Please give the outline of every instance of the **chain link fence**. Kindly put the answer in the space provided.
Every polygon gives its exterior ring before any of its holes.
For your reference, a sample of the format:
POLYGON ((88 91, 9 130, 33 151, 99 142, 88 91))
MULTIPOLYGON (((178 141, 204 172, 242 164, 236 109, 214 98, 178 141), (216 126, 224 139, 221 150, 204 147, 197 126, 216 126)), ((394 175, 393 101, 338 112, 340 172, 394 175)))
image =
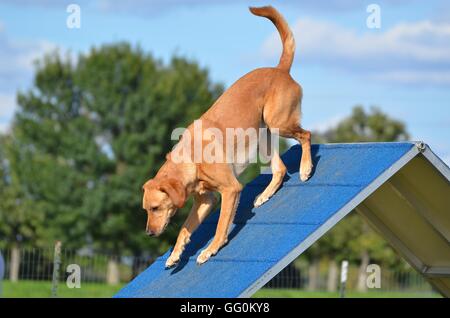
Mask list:
POLYGON ((0 251, 4 259, 4 279, 1 297, 49 297, 53 296, 68 297, 110 297, 124 285, 150 265, 156 257, 148 256, 137 257, 129 256, 121 256, 84 250, 77 251, 63 248, 57 254, 55 247, 50 248, 20 248, 4 249, 0 251), (69 288, 67 282, 78 279, 82 288, 69 288), (74 264, 79 268, 79 272, 74 272, 72 264, 74 264))
MULTIPOLYGON (((46 249, 28 248, 17 248, 0 250, 4 260, 4 281, 0 289, 3 293, 0 297, 111 297, 124 285, 149 266, 155 260, 156 256, 144 256, 140 257, 112 255, 85 250, 76 251, 62 248, 59 253, 55 253, 55 247, 46 249), (71 287, 69 283, 77 280, 81 288, 71 287), (71 264, 76 264, 80 272, 69 270, 71 264)), ((274 296, 278 290, 294 290, 308 292, 318 292, 337 293, 339 286, 339 264, 332 262, 310 263, 300 257, 283 270, 263 287, 271 291, 274 296)), ((378 291, 389 292, 418 293, 436 295, 432 288, 422 276, 411 268, 396 271, 381 268, 381 287, 378 291)), ((358 264, 351 264, 348 271, 348 278, 346 286, 347 291, 370 292, 364 281, 368 276, 360 270, 358 264)))
MULTIPOLYGON (((340 264, 328 261, 320 263, 312 264, 302 260, 301 257, 284 269, 269 282, 265 286, 265 288, 278 289, 295 289, 313 292, 329 292, 338 293, 340 282, 340 264)), ((422 275, 409 266, 405 266, 405 268, 394 270, 380 267, 380 288, 370 288, 367 283, 370 273, 359 267, 359 264, 351 264, 348 269, 348 275, 346 283, 346 289, 350 292, 357 292, 362 293, 374 291, 379 291, 389 293, 428 294, 432 296, 437 293, 422 275)))
MULTIPOLYGON (((108 254, 77 251, 66 249, 61 249, 60 259, 61 259, 59 275, 59 281, 65 281, 70 273, 66 273, 65 269, 71 264, 76 264, 80 266, 81 281, 88 283, 107 283, 114 284, 127 282, 151 264, 155 260, 151 257, 122 257, 108 254)), ((39 281, 52 281, 54 266, 55 251, 54 248, 43 249, 31 248, 23 248, 18 250, 10 249, 2 251, 5 261, 5 279, 12 281, 20 281, 24 280, 39 281)))

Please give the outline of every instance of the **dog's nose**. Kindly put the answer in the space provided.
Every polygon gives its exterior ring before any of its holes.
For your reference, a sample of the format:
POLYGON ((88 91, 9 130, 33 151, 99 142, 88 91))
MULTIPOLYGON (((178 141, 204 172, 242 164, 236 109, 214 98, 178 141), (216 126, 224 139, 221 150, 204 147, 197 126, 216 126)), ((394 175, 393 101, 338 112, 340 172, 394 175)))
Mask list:
POLYGON ((151 230, 147 229, 146 232, 149 237, 150 235, 150 237, 155 235, 151 230))

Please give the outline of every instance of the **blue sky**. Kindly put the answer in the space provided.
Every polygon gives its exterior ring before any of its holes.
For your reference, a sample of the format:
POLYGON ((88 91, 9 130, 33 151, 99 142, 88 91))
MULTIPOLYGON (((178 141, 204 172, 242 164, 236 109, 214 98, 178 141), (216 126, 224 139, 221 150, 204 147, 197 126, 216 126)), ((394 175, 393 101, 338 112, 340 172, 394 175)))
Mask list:
MULTIPOLYGON (((303 126, 309 129, 326 129, 350 113, 352 106, 360 103, 366 107, 378 106, 391 115, 405 121, 413 140, 425 140, 449 165, 450 154, 450 1, 388 0, 383 1, 337 0, 320 1, 286 0, 270 2, 285 15, 295 34, 297 45, 297 52, 292 75, 304 88, 303 113, 303 126), (377 3, 381 9, 381 29, 369 29, 366 24, 367 15, 366 8, 369 3, 377 3)), ((77 1, 47 0, 38 1, 24 0, 2 0, 0 4, 0 131, 7 130, 16 106, 15 97, 17 90, 30 88, 33 72, 33 60, 56 48, 65 53, 87 52, 90 47, 125 40, 138 45, 166 61, 174 52, 195 59, 210 70, 213 79, 229 85, 255 67, 276 65, 280 52, 279 38, 272 24, 267 20, 253 16, 247 10, 248 5, 263 5, 269 2, 236 0, 161 0, 145 1, 81 0, 77 1), (71 2, 81 6, 81 29, 66 28, 67 7, 71 2)))

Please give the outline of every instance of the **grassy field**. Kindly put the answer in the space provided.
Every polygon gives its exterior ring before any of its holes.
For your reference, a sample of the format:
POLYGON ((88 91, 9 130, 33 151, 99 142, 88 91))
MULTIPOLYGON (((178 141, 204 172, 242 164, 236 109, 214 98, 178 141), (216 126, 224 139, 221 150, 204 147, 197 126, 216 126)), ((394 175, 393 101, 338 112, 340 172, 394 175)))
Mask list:
MULTIPOLYGON (((4 281, 2 288, 2 297, 11 298, 44 298, 51 297, 51 282, 43 281, 44 282, 36 281, 20 281, 16 283, 12 283, 8 281, 4 281)), ((108 298, 113 296, 123 285, 115 286, 111 286, 101 283, 83 283, 79 289, 76 288, 72 289, 68 288, 65 284, 59 284, 57 293, 58 297, 79 298, 108 298)))
MULTIPOLYGON (((339 297, 339 293, 325 292, 313 292, 300 290, 286 289, 261 289, 252 297, 259 298, 335 298, 339 297)), ((371 291, 366 293, 350 292, 346 292, 346 297, 351 298, 431 298, 440 297, 440 295, 435 293, 394 292, 378 291, 371 291)))
MULTIPOLYGON (((41 297, 51 297, 51 282, 27 281, 21 281, 14 283, 7 281, 3 283, 2 290, 3 292, 2 297, 12 298, 17 297, 26 298, 33 297, 37 298, 41 297)), ((114 286, 98 283, 83 283, 79 289, 70 289, 64 284, 60 284, 58 288, 58 297, 73 297, 86 298, 84 297, 96 298, 100 297, 107 298, 112 297, 123 285, 114 286)), ((278 298, 282 297, 291 298, 328 298, 339 297, 338 293, 320 292, 313 292, 289 289, 262 289, 253 296, 256 298, 278 298)), ((432 293, 390 292, 375 291, 364 293, 348 292, 346 297, 353 298, 421 298, 440 297, 437 293, 432 293)))

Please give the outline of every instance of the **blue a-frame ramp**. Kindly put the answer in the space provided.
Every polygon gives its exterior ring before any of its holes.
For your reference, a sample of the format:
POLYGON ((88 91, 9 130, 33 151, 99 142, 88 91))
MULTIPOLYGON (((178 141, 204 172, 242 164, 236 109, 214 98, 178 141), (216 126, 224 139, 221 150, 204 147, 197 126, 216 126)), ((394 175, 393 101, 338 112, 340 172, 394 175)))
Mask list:
POLYGON ((247 297, 253 294, 351 211, 355 209, 415 268, 422 273, 433 286, 446 296, 450 296, 450 170, 426 145, 419 143, 363 143, 355 144, 313 145, 312 150, 315 169, 310 180, 304 183, 299 180, 298 170, 301 148, 295 145, 282 156, 288 170, 283 186, 269 201, 259 208, 253 208, 254 199, 270 181, 271 174, 262 174, 246 186, 242 193, 238 209, 229 238, 229 243, 204 265, 196 265, 196 258, 200 252, 211 240, 214 234, 218 217, 218 210, 211 215, 194 234, 177 267, 165 270, 164 265, 170 251, 157 259, 153 264, 119 292, 115 297, 247 297))

